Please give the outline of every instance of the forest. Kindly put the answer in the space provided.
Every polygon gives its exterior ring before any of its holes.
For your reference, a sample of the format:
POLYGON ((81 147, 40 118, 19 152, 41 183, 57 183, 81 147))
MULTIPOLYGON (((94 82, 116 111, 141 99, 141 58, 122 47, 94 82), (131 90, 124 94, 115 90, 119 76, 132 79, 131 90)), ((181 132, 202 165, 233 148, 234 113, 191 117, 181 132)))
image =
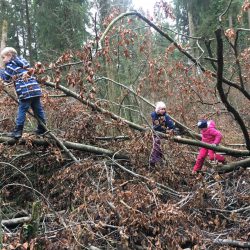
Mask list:
MULTIPOLYGON (((80 249, 99 250, 105 249, 132 250, 192 250, 225 250, 250 249, 250 17, 250 0, 156 0, 152 12, 134 8, 133 0, 0 0, 1 51, 6 47, 14 47, 18 54, 29 61, 28 76, 35 76, 42 90, 41 100, 45 111, 46 121, 42 126, 46 132, 40 136, 34 132, 40 119, 30 110, 27 114, 22 136, 18 139, 10 137, 9 133, 15 128, 17 112, 20 101, 15 90, 15 79, 8 83, 0 79, 0 250, 76 250, 80 249), (166 103, 166 112, 174 123, 178 133, 154 131, 151 115, 159 101, 166 103), (196 124, 201 119, 214 121, 223 138, 218 145, 205 143, 196 124), (222 163, 206 158, 201 171, 192 173, 200 148, 212 150, 226 158, 222 163), (149 164, 157 135, 160 140, 163 153, 162 161, 153 166, 149 164)), ((5 64, 1 57, 0 68, 4 70, 5 64)))

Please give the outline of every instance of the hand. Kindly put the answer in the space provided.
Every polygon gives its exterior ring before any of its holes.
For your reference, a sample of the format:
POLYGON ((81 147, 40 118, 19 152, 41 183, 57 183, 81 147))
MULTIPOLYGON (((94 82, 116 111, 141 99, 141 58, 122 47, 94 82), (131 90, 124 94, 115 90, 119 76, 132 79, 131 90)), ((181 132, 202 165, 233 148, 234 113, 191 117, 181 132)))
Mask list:
POLYGON ((166 132, 166 134, 170 135, 174 135, 174 130, 172 129, 167 129, 166 132))
POLYGON ((27 71, 26 74, 25 72, 22 76, 22 79, 25 81, 27 81, 30 77, 27 71))

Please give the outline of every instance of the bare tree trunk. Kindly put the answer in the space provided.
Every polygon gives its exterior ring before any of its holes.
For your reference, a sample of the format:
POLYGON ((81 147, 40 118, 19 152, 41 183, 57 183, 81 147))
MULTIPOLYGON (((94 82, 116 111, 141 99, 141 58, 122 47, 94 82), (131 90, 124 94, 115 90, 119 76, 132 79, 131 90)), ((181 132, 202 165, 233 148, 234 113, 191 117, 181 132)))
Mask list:
POLYGON ((250 9, 248 9, 248 26, 250 30, 250 9))
MULTIPOLYGON (((2 50, 5 46, 6 48, 7 34, 8 28, 8 24, 6 20, 3 20, 2 28, 1 41, 1 48, 0 48, 2 52, 2 50)), ((0 67, 3 67, 4 66, 2 60, 1 56, 0 58, 0 67)))
POLYGON ((33 64, 32 49, 32 35, 31 35, 32 33, 30 20, 29 9, 28 0, 25 0, 25 10, 26 14, 27 30, 27 44, 29 52, 29 60, 31 65, 33 64))
POLYGON ((229 20, 228 19, 229 23, 229 27, 232 28, 233 26, 233 19, 231 13, 228 18, 229 20))
MULTIPOLYGON (((189 36, 194 37, 195 33, 195 28, 193 15, 191 7, 189 3, 188 4, 187 8, 188 10, 188 20, 189 32, 189 36)), ((194 40, 192 39, 188 40, 190 41, 191 53, 195 58, 195 52, 194 45, 195 47, 194 40)))

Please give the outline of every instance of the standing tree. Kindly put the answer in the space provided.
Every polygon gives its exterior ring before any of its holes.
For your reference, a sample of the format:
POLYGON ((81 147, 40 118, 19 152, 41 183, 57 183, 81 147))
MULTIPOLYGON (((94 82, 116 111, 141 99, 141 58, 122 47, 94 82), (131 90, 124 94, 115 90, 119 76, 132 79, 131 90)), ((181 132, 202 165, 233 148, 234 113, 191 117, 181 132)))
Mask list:
POLYGON ((88 35, 87 29, 88 21, 88 2, 81 0, 76 0, 72 1, 66 0, 61 1, 57 0, 53 1, 46 0, 44 1, 36 0, 33 5, 35 18, 36 28, 37 48, 39 55, 39 59, 47 58, 47 59, 51 58, 51 55, 59 54, 66 50, 75 49, 79 49, 83 44, 86 40, 88 35))

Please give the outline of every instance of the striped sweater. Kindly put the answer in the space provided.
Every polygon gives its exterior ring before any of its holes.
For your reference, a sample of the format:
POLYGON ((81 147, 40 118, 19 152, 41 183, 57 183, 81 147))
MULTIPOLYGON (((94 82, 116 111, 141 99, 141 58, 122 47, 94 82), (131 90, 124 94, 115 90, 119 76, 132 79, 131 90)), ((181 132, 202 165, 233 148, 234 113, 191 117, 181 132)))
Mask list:
POLYGON ((33 97, 37 97, 42 95, 41 89, 39 85, 39 84, 34 76, 31 76, 25 79, 23 77, 24 74, 28 72, 29 64, 24 58, 22 58, 15 56, 17 57, 13 57, 5 66, 5 69, 0 72, 0 77, 6 82, 13 82, 15 86, 16 92, 18 96, 19 100, 25 99, 29 99, 33 97))

